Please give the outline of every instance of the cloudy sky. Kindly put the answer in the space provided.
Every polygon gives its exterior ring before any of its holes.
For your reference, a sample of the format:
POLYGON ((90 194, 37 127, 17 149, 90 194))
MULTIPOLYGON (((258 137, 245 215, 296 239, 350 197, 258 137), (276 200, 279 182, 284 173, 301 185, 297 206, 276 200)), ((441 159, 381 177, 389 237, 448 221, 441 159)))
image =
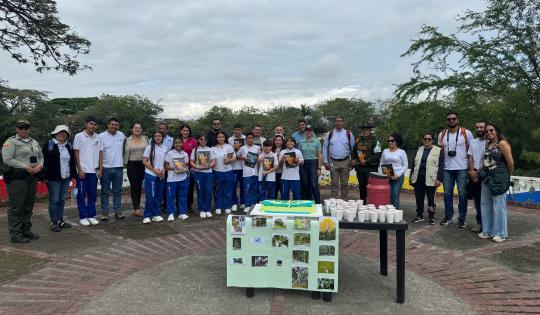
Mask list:
POLYGON ((371 100, 383 99, 391 96, 395 85, 408 79, 411 73, 410 60, 398 57, 406 50, 422 24, 437 25, 444 31, 454 31, 456 26, 455 16, 467 9, 481 10, 485 3, 480 0, 457 0, 451 1, 429 0, 344 1, 300 0, 295 1, 267 0, 230 0, 226 1, 176 0, 145 1, 101 0, 81 1, 58 0, 58 9, 62 20, 92 42, 91 54, 80 59, 92 67, 93 71, 83 71, 73 77, 58 72, 36 73, 32 67, 13 62, 5 52, 0 52, 0 77, 7 80, 12 87, 50 91, 50 98, 61 97, 98 96, 104 93, 122 95, 139 93, 159 102, 165 107, 164 117, 192 118, 199 115, 214 104, 238 108, 244 105, 262 106, 314 104, 321 100, 338 97, 356 97, 371 100))

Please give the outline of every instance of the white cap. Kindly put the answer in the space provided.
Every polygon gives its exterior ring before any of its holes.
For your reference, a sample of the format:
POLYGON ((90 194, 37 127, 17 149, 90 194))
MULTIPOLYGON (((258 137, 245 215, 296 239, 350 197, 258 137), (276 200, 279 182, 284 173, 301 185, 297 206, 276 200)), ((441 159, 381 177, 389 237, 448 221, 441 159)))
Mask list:
POLYGON ((68 135, 69 137, 70 133, 69 128, 65 125, 59 125, 55 127, 55 128, 51 133, 51 135, 55 135, 59 132, 61 131, 65 131, 68 135))

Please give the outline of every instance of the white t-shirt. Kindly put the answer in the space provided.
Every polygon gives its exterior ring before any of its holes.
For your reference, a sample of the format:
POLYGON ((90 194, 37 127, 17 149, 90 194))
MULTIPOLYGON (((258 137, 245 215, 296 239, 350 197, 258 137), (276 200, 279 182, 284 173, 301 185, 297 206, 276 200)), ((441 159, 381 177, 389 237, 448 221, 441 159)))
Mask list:
POLYGON ((94 174, 99 167, 99 157, 100 145, 98 135, 99 134, 95 133, 91 136, 86 133, 86 130, 76 134, 74 140, 73 149, 79 151, 79 155, 80 163, 81 168, 84 173, 90 173, 94 174))
POLYGON ((100 149, 103 153, 103 167, 106 168, 123 167, 123 151, 124 141, 126 137, 121 131, 117 131, 114 135, 111 134, 107 131, 106 131, 98 135, 100 145, 100 149))
MULTIPOLYGON (((276 154, 274 152, 270 152, 269 154, 262 152, 260 156, 263 160, 259 163, 259 181, 263 181, 263 171, 265 167, 265 160, 268 160, 267 170, 273 168, 279 164, 278 158, 276 154)), ((265 181, 270 182, 275 182, 276 180, 276 171, 273 171, 266 175, 265 181)))
MULTIPOLYGON (((248 145, 245 145, 240 148, 239 153, 238 155, 243 157, 245 158, 249 156, 252 156, 256 163, 258 156, 261 152, 261 150, 259 146, 255 145, 249 147, 248 145), (253 154, 248 154, 251 153, 253 154)), ((249 166, 249 162, 245 160, 243 160, 243 177, 257 176, 257 170, 256 166, 252 167, 249 166)))
MULTIPOLYGON (((160 170, 164 170, 164 165, 165 157, 168 151, 166 146, 162 144, 160 145, 155 145, 153 161, 153 165, 155 169, 156 168, 160 170)), ((146 146, 146 147, 143 154, 143 157, 150 159, 151 148, 151 144, 150 144, 146 146)), ((145 172, 153 176, 157 176, 157 174, 151 170, 145 167, 145 172)))
MULTIPOLYGON (((211 162, 211 161, 215 159, 213 152, 211 148, 206 146, 204 147, 199 147, 201 146, 194 148, 192 152, 191 153, 191 159, 195 164, 200 163, 202 163, 202 160, 205 159, 207 160, 207 165, 210 166, 211 162), (198 160, 197 158, 197 154, 199 158, 198 160)), ((211 168, 201 170, 199 169, 194 168, 193 170, 197 172, 209 173, 213 173, 211 168)))
POLYGON ((234 155, 234 150, 232 146, 226 143, 221 147, 217 144, 211 148, 213 154, 216 162, 215 163, 214 170, 218 172, 223 172, 232 171, 232 163, 226 164, 224 163, 226 158, 228 154, 234 155))
MULTIPOLYGON (((445 135, 441 142, 441 137, 442 133, 439 134, 438 137, 439 146, 444 147, 445 170, 466 170, 468 167, 467 156, 466 141, 462 134, 461 127, 458 130, 458 140, 456 146, 456 133, 449 133, 446 129, 445 135), (451 157, 447 155, 449 151, 456 151, 456 156, 451 157)), ((465 129, 466 138, 469 143, 473 140, 473 135, 469 130, 465 129)))
POLYGON ((485 139, 483 140, 479 138, 474 138, 476 139, 471 140, 468 152, 468 155, 472 155, 474 164, 474 167, 477 171, 482 165, 482 158, 484 154, 485 150, 486 140, 485 139))
POLYGON ((293 148, 294 149, 285 149, 280 152, 280 156, 279 159, 281 162, 284 158, 285 159, 282 166, 282 174, 281 179, 284 180, 300 180, 299 169, 299 162, 304 160, 301 151, 297 149, 293 148), (297 165, 293 167, 288 167, 288 163, 285 157, 286 155, 288 156, 293 154, 290 153, 294 153, 298 161, 297 165))
POLYGON ((379 166, 379 172, 381 172, 381 165, 386 164, 391 164, 395 174, 399 177, 404 174, 408 167, 408 159, 405 151, 401 149, 398 149, 392 153, 389 149, 385 149, 382 154, 379 166))
POLYGON ((188 171, 181 173, 176 172, 173 170, 168 170, 167 182, 176 182, 185 180, 189 171, 189 158, 186 152, 182 151, 177 151, 176 149, 172 149, 166 154, 165 161, 169 164, 170 168, 175 166, 175 162, 183 164, 182 167, 188 171))
MULTIPOLYGON (((241 137, 237 139, 234 135, 230 137, 229 136, 228 142, 236 151, 235 150, 237 159, 239 155, 238 153, 240 149, 245 143, 245 135, 241 135, 241 137), (239 147, 235 149, 235 144, 235 140, 242 140, 240 141, 236 141, 238 143, 239 147)), ((242 160, 236 159, 232 164, 232 169, 235 170, 242 170, 244 161, 242 160)))

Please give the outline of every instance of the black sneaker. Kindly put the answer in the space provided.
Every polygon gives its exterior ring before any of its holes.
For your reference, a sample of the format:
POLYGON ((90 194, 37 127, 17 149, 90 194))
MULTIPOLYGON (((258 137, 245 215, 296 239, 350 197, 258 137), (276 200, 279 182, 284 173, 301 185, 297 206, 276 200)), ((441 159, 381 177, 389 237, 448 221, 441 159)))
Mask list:
POLYGON ((27 238, 31 240, 36 240, 40 238, 40 236, 39 235, 34 233, 30 231, 26 231, 28 232, 23 232, 22 235, 27 238))
POLYGON ((19 235, 12 236, 10 240, 12 244, 13 243, 29 243, 30 241, 30 239, 26 237, 21 234, 17 234, 19 235))
POLYGON ((459 220, 458 227, 461 228, 466 228, 466 222, 465 224, 464 220, 459 220))
POLYGON ((411 222, 416 223, 423 222, 424 220, 424 218, 419 216, 418 216, 411 222))
POLYGON ((57 224, 51 224, 51 231, 56 232, 60 232, 61 230, 60 226, 57 224))
POLYGON ((435 219, 433 218, 429 218, 428 224, 429 223, 431 225, 435 225, 436 223, 435 219))
POLYGON ((452 220, 445 217, 445 218, 438 223, 441 225, 447 225, 452 222, 452 220))
POLYGON ((117 220, 121 219, 125 219, 125 215, 122 213, 118 213, 120 214, 115 214, 115 219, 117 220))
POLYGON ((62 220, 60 220, 58 224, 58 226, 62 229, 67 229, 72 227, 72 225, 62 220))

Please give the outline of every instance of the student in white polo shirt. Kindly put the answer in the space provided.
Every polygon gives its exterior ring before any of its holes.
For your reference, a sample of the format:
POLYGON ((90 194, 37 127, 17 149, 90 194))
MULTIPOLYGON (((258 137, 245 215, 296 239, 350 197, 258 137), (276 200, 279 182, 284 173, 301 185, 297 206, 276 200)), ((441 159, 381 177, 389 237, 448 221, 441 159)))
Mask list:
POLYGON ((150 143, 145 149, 143 156, 143 163, 145 167, 145 178, 144 182, 145 190, 145 206, 143 223, 146 224, 152 221, 157 222, 164 221, 160 214, 161 212, 161 203, 165 182, 165 158, 168 150, 163 143, 164 135, 159 131, 155 131, 153 135, 150 143))
POLYGON ((100 151, 98 178, 99 176, 101 180, 101 205, 102 211, 101 220, 107 220, 109 213, 109 194, 112 183, 113 201, 113 207, 116 219, 121 219, 125 218, 121 211, 121 191, 123 179, 123 148, 125 137, 124 133, 118 130, 120 125, 118 118, 110 117, 107 123, 107 130, 99 135, 100 151))
POLYGON ((77 178, 77 203, 79 211, 80 223, 83 226, 96 225, 100 222, 95 219, 96 213, 96 203, 97 177, 96 173, 99 167, 99 158, 100 146, 97 133, 95 132, 97 127, 97 118, 90 116, 85 120, 85 130, 75 135, 73 146, 78 175, 77 178))

